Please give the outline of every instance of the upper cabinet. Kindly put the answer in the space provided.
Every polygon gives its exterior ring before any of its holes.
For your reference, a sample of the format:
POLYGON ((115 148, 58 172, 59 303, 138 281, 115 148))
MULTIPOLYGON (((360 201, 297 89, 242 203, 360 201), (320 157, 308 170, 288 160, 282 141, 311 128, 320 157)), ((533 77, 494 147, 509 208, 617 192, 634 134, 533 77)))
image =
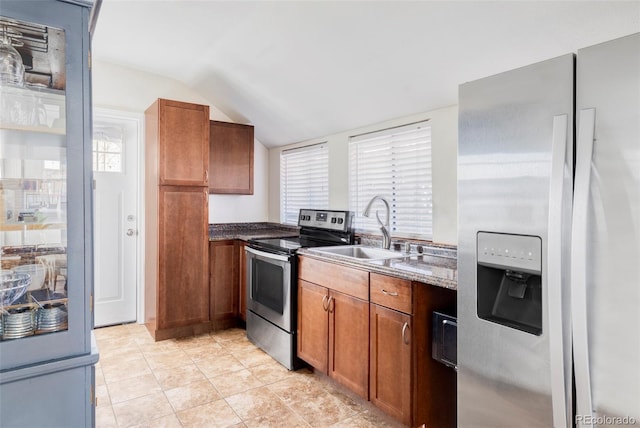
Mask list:
POLYGON ((157 133, 156 138, 159 142, 157 156, 159 185, 190 186, 208 186, 209 152, 209 107, 207 106, 163 99, 158 99, 147 111, 146 117, 147 123, 147 132, 157 133), (156 119, 154 124, 149 124, 150 116, 156 119))
POLYGON ((209 188, 209 193, 216 194, 238 194, 253 195, 254 126, 215 121, 210 121, 210 154, 209 169, 210 173, 209 188))

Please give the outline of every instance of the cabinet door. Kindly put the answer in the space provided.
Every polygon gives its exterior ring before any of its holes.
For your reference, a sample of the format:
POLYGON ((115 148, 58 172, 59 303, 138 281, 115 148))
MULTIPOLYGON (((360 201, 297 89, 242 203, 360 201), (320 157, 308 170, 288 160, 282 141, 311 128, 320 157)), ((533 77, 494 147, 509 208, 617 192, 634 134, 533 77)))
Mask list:
POLYGON ((159 194, 159 212, 160 220, 159 224, 158 303, 157 325, 159 329, 189 325, 195 323, 207 322, 209 318, 208 248, 208 193, 205 188, 187 187, 161 187, 159 194))
POLYGON ((321 372, 327 373, 328 341, 328 314, 327 310, 328 290, 324 287, 309 283, 303 280, 299 280, 298 287, 298 332, 297 351, 298 357, 302 359, 321 372))
POLYGON ((369 303, 365 301, 331 290, 328 309, 329 313, 329 375, 364 398, 368 399, 369 381, 369 303))
POLYGON ((387 413, 400 420, 407 425, 411 425, 411 340, 412 322, 411 316, 373 304, 370 308, 371 335, 370 340, 370 400, 387 413))
POLYGON ((238 247, 238 257, 239 261, 238 266, 238 273, 239 281, 238 279, 239 297, 239 316, 241 320, 246 321, 247 293, 247 271, 246 260, 245 245, 241 243, 238 247))
POLYGON ((210 159, 209 163, 210 169, 209 192, 217 194, 253 194, 254 134, 254 126, 223 122, 210 121, 210 159))
POLYGON ((236 321, 238 313, 238 255, 236 245, 234 240, 219 241, 210 242, 209 247, 210 293, 210 317, 214 324, 214 328, 226 328, 234 325, 236 321))
POLYGON ((168 100, 159 99, 159 161, 160 185, 208 186, 209 132, 209 107, 205 106, 168 100))

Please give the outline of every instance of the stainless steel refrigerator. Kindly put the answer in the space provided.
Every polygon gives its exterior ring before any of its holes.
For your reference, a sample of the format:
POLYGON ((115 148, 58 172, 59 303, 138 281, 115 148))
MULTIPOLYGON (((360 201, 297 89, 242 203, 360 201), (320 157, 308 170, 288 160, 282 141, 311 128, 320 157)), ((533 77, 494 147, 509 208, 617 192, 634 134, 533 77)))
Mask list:
POLYGON ((458 425, 462 427, 539 427, 640 425, 640 32, 543 62, 461 85, 459 92, 458 203, 458 425))

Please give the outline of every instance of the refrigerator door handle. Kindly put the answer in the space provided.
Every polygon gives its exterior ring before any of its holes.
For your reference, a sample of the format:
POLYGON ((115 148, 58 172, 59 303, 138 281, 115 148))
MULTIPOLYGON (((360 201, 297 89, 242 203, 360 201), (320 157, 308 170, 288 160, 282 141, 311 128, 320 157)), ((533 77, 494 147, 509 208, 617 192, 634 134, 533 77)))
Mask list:
POLYGON ((557 428, 571 426, 570 413, 568 409, 566 384, 565 361, 563 338, 564 323, 562 317, 563 308, 562 299, 563 231, 564 208, 569 205, 565 199, 571 197, 570 190, 566 180, 570 178, 570 171, 567 167, 568 114, 554 116, 553 121, 551 169, 550 177, 547 252, 547 294, 549 327, 548 328, 550 352, 550 366, 553 420, 553 426, 557 428))
POLYGON ((572 219, 571 276, 573 349, 576 391, 576 416, 582 416, 579 427, 593 427, 593 423, 584 423, 591 420, 593 409, 591 391, 591 383, 589 367, 588 329, 587 318, 587 286, 586 282, 587 214, 589 206, 589 199, 591 168, 593 152, 595 120, 595 108, 580 110, 577 143, 577 148, 574 199, 572 219))

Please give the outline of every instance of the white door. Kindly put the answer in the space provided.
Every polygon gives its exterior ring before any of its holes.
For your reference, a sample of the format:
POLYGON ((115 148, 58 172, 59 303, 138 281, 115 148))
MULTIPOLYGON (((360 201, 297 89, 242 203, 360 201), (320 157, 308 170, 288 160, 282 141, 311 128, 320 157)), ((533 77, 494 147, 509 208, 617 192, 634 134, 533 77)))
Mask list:
POLYGON ((96 327, 136 321, 138 271, 137 273, 138 221, 137 203, 138 197, 138 155, 140 143, 141 119, 124 113, 103 111, 94 109, 93 134, 94 208, 94 323, 96 327))

